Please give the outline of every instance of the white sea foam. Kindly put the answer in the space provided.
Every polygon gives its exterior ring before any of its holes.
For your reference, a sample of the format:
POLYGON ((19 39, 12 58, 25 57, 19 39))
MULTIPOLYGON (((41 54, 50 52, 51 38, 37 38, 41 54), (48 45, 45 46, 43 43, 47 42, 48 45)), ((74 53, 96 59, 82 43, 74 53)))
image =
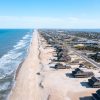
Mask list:
MULTIPOLYGON (((23 38, 22 36, 22 39, 15 44, 17 45, 14 45, 12 50, 8 51, 8 53, 1 57, 0 60, 0 81, 5 80, 1 83, 0 84, 0 91, 10 91, 11 87, 14 82, 15 74, 16 76, 16 71, 19 65, 27 55, 27 51, 29 46, 30 46, 30 43, 32 39, 32 34, 27 33, 23 38)), ((6 94, 5 94, 1 96, 6 96, 6 94)))
POLYGON ((26 52, 28 52, 24 50, 24 47, 28 46, 30 42, 30 40, 32 36, 31 36, 27 34, 28 35, 26 35, 14 46, 13 46, 14 48, 15 49, 11 50, 0 59, 0 70, 1 70, 0 74, 3 70, 3 73, 6 73, 4 74, 8 73, 8 72, 13 70, 17 68, 14 68, 17 66, 15 65, 21 62, 20 60, 23 59, 20 57, 23 57, 25 53, 26 52), (19 50, 21 51, 18 51, 19 50))
POLYGON ((10 85, 10 82, 5 82, 7 83, 3 83, 2 86, 0 83, 0 91, 3 91, 8 89, 10 85))
POLYGON ((30 35, 26 35, 22 38, 25 39, 26 39, 30 37, 30 35))
POLYGON ((30 38, 30 35, 25 35, 14 47, 15 50, 18 49, 25 47, 26 45, 26 44, 30 41, 26 40, 30 38))

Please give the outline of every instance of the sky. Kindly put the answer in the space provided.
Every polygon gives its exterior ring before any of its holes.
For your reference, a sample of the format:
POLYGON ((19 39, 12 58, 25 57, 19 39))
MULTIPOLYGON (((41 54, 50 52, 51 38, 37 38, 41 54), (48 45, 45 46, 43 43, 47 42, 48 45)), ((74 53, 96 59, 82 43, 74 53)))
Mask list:
POLYGON ((73 29, 88 29, 92 28, 93 29, 100 28, 100 0, 0 0, 0 28, 52 28, 73 29))

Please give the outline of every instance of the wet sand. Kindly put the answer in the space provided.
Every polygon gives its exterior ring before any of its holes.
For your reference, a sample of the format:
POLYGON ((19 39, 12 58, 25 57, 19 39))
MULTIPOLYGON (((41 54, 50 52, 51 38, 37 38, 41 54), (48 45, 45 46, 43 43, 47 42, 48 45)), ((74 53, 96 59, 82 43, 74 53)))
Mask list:
MULTIPOLYGON (((87 96, 91 96, 91 93, 95 92, 97 90, 92 88, 86 87, 85 81, 86 83, 87 79, 80 79, 72 78, 70 75, 70 74, 73 69, 70 69, 56 70, 50 67, 54 66, 55 62, 52 62, 53 58, 54 59, 53 55, 55 54, 54 50, 55 49, 51 47, 47 47, 48 45, 44 39, 39 35, 37 31, 35 31, 34 34, 31 46, 30 47, 29 53, 27 58, 26 59, 23 63, 20 69, 17 77, 15 86, 12 90, 12 92, 9 98, 9 100, 88 100, 86 99, 81 99, 81 97, 87 96), (83 84, 81 83, 82 81, 83 83, 83 84)), ((70 67, 74 67, 74 64, 73 66, 70 67)), ((78 66, 77 64, 76 66, 78 66)))

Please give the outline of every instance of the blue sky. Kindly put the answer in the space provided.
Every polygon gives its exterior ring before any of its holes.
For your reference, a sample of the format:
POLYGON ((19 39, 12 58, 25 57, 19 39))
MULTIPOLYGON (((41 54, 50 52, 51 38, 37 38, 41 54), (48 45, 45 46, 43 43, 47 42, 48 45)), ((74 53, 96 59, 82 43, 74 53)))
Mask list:
POLYGON ((100 0, 0 0, 0 28, 100 28, 100 0))

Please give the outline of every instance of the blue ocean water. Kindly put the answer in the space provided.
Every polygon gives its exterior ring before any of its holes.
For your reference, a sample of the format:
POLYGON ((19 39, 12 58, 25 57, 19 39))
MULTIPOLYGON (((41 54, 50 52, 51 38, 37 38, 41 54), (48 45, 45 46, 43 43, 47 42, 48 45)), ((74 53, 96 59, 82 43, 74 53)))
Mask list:
POLYGON ((33 30, 29 29, 0 29, 0 100, 6 100, 8 95, 9 94, 14 83, 16 71, 17 70, 20 63, 26 58, 28 51, 28 49, 30 45, 32 38, 32 34, 33 30))

